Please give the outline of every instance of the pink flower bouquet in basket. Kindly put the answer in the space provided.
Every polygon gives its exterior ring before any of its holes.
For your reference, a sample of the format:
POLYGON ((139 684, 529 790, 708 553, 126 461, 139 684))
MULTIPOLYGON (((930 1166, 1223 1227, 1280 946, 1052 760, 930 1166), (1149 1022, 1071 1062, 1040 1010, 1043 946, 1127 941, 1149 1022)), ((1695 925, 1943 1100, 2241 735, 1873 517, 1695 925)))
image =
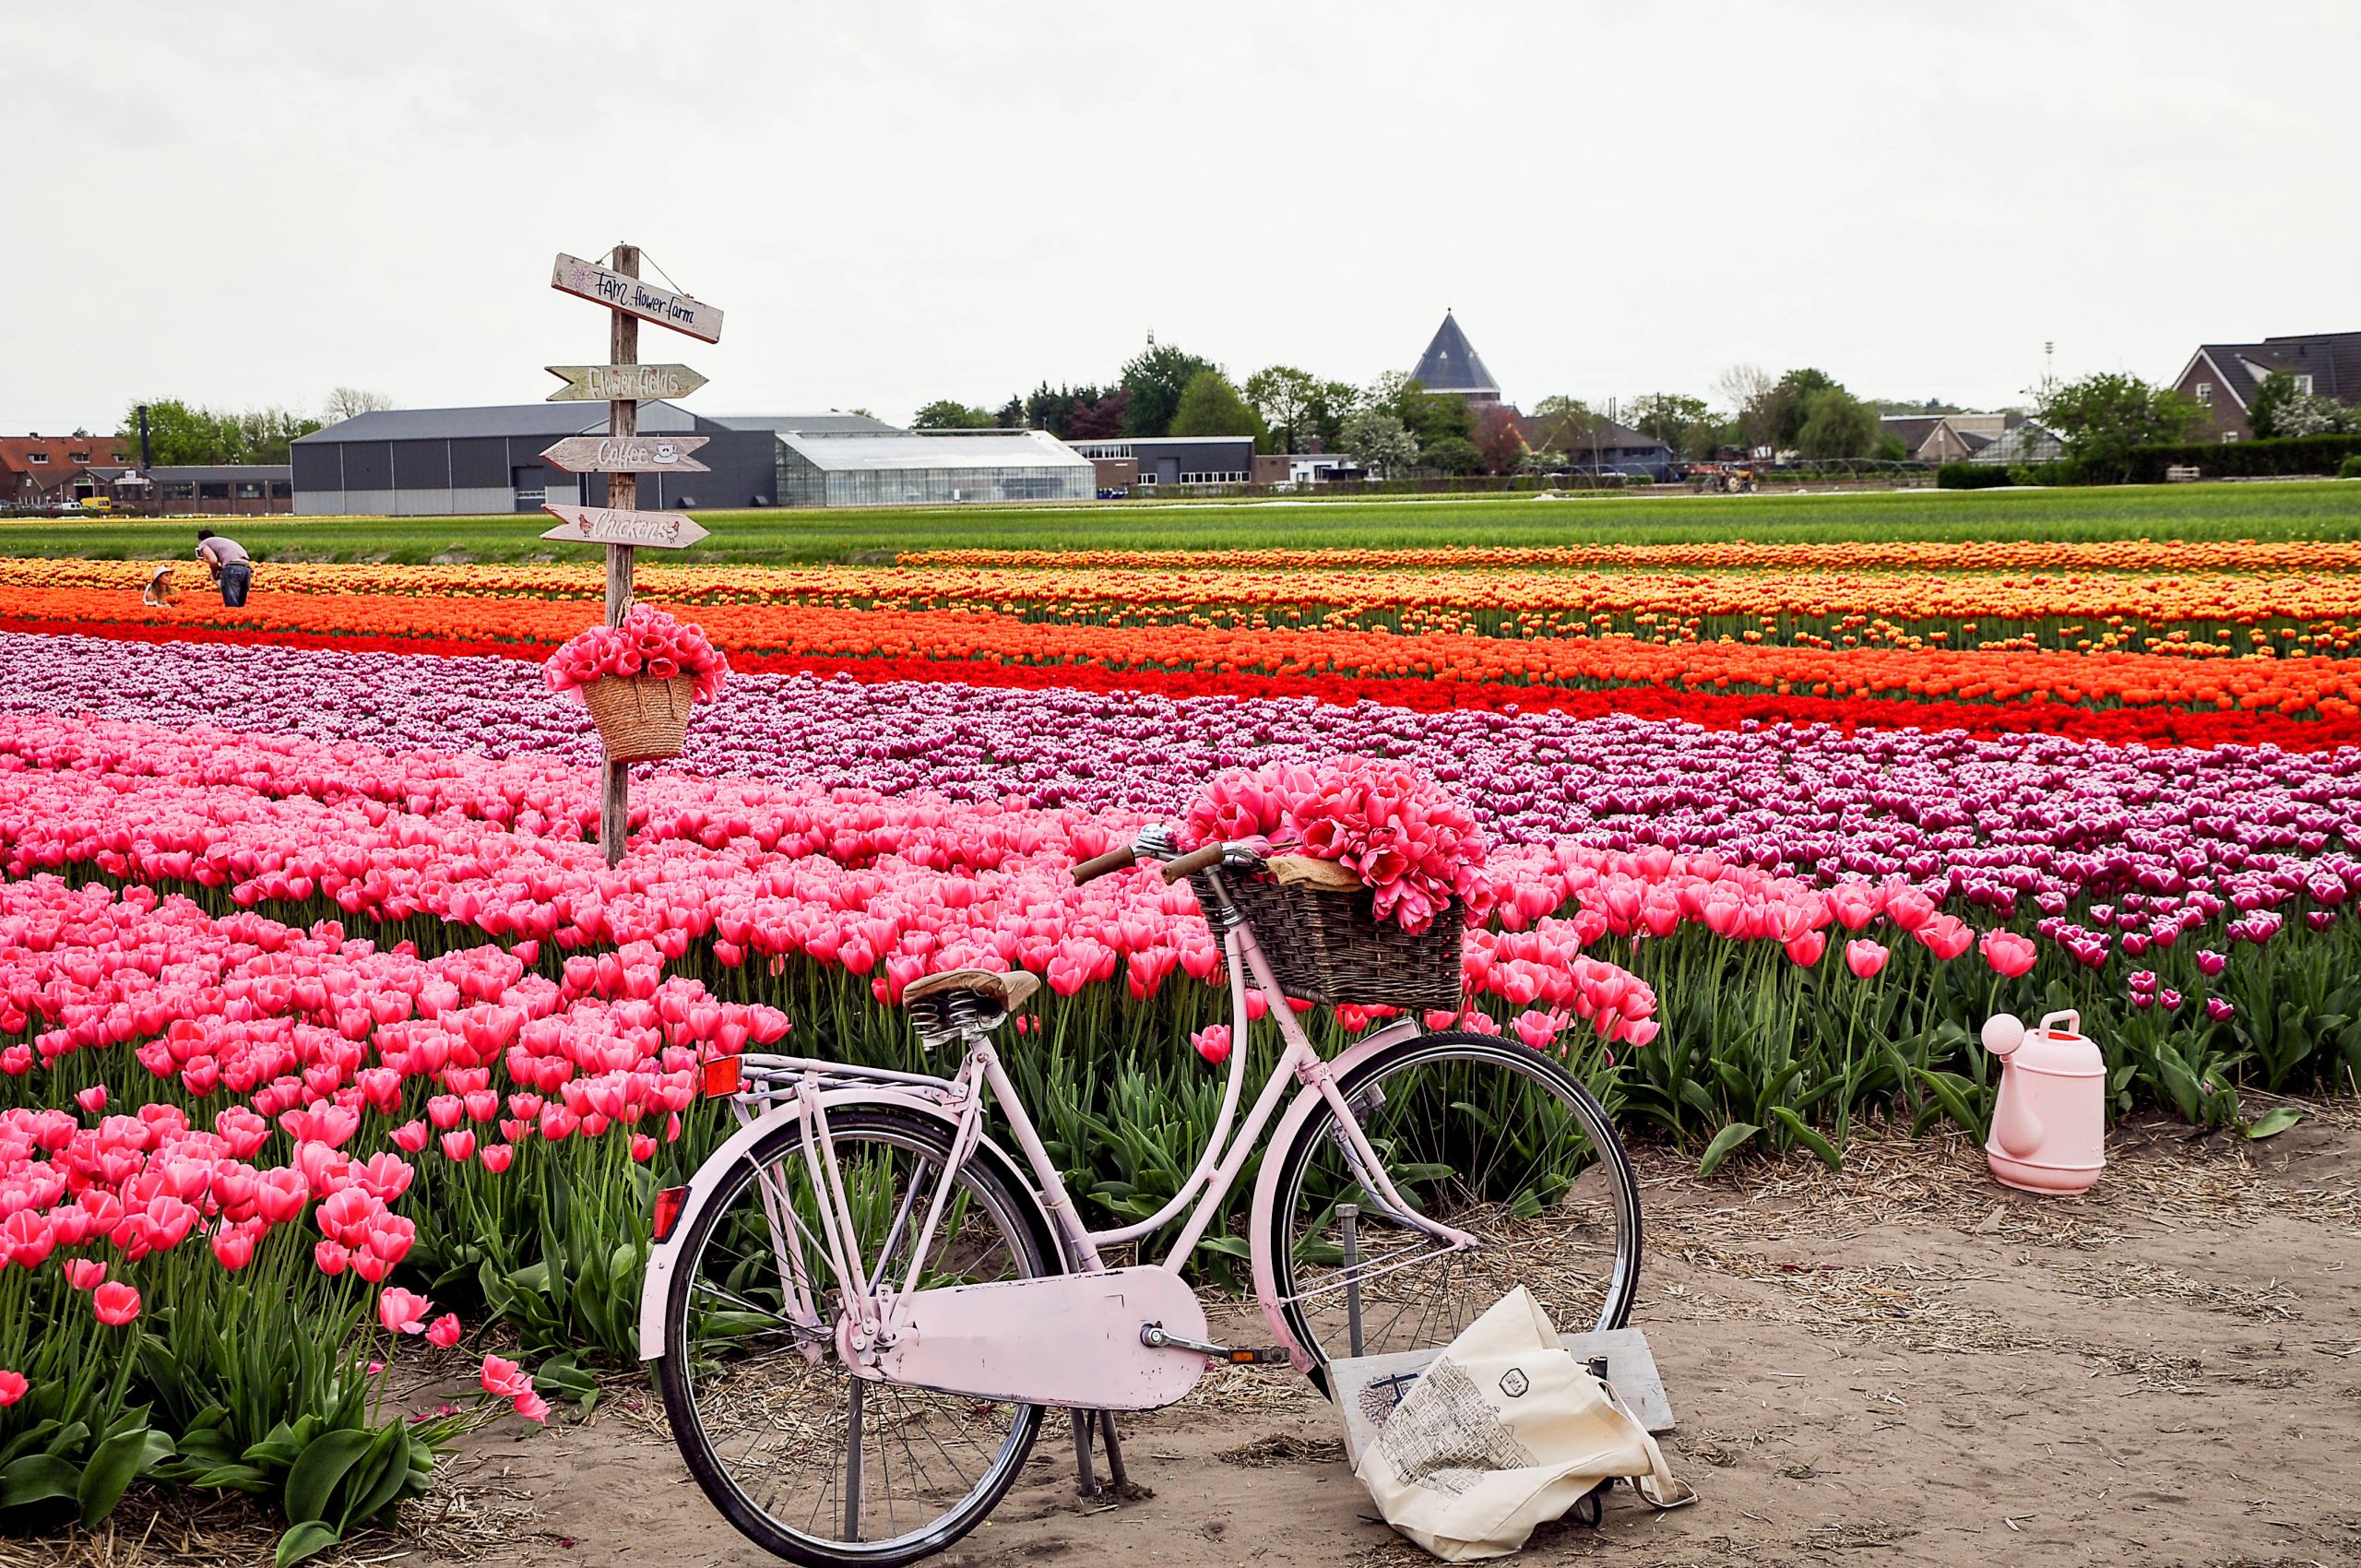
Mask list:
POLYGON ((1410 932, 1423 932, 1453 898, 1480 919, 1491 892, 1482 872, 1489 846, 1471 814, 1415 769, 1375 759, 1348 757, 1308 765, 1281 763, 1217 776, 1204 787, 1187 813, 1180 837, 1184 849, 1216 841, 1252 841, 1270 850, 1335 861, 1373 890, 1375 914, 1410 932))
POLYGON ((611 760, 622 762, 658 760, 680 755, 691 706, 717 698, 728 671, 727 659, 700 628, 646 604, 635 604, 620 626, 592 626, 570 639, 544 662, 545 678, 553 690, 574 694, 592 713, 611 760))

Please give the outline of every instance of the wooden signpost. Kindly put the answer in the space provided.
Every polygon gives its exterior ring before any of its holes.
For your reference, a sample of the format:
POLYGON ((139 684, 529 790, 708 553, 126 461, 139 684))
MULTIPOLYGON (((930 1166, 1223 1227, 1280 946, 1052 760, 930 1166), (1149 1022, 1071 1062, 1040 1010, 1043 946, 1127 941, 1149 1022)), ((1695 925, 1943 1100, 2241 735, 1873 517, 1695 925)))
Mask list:
POLYGON ((706 472, 711 470, 690 455, 711 439, 706 436, 647 435, 625 437, 585 435, 564 439, 543 451, 541 456, 561 469, 572 473, 706 472))
MULTIPOLYGON (((706 537, 706 531, 683 514, 637 512, 636 475, 644 471, 709 471, 688 456, 709 437, 640 436, 635 422, 641 398, 681 396, 705 384, 705 378, 682 365, 642 366, 638 364, 638 327, 642 318, 708 341, 718 341, 723 313, 687 295, 651 288, 639 281, 641 253, 635 245, 617 244, 608 267, 561 253, 556 260, 552 287, 611 308, 610 364, 549 367, 569 384, 550 400, 609 399, 609 435, 567 438, 542 455, 565 471, 608 474, 607 507, 550 505, 543 508, 561 521, 543 539, 604 543, 607 548, 606 624, 619 626, 631 610, 634 552, 637 547, 682 548, 706 537)), ((628 764, 609 761, 604 767, 599 843, 610 867, 623 859, 628 823, 628 764)))
POLYGON ((685 364, 559 365, 545 367, 567 384, 547 397, 549 401, 605 401, 620 398, 636 400, 666 399, 688 396, 706 384, 707 378, 685 364))

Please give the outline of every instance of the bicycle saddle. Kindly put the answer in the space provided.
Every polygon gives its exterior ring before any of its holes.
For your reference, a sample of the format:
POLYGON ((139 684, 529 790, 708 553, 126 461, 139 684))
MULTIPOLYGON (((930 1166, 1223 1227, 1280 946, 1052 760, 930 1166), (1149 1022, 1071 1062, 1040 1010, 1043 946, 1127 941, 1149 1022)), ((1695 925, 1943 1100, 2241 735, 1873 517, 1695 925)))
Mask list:
POLYGON ((1017 1011, 1037 992, 1039 982, 1036 976, 1022 970, 1005 973, 970 968, 930 974, 909 983, 902 992, 905 1004, 919 1003, 928 997, 955 992, 969 993, 1006 1013, 1017 1011))

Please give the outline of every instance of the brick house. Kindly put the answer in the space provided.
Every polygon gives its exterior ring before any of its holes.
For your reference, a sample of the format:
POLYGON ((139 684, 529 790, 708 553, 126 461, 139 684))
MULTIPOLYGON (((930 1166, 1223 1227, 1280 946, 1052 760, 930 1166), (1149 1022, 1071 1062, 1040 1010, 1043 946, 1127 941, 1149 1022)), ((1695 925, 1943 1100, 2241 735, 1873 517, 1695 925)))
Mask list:
POLYGON ((112 492, 113 483, 133 467, 133 457, 114 437, 84 435, 52 437, 30 434, 19 437, 0 437, 0 506, 32 510, 112 492))
POLYGON ((2201 345, 2172 386, 2199 403, 2207 412, 2198 438, 2227 442, 2254 438, 2247 412, 2266 377, 2276 371, 2289 374, 2299 393, 2327 397, 2348 406, 2361 406, 2361 332, 2272 337, 2255 343, 2201 345))

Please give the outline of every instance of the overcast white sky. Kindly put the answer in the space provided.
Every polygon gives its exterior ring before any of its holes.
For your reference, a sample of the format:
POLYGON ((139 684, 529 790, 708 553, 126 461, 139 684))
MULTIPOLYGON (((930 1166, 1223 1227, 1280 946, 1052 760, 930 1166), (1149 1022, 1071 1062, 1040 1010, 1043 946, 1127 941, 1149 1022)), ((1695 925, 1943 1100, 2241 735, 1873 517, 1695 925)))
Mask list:
POLYGON ((683 287, 728 313, 719 346, 644 328, 642 358, 688 362, 713 380, 694 404, 708 413, 866 407, 893 419, 943 395, 992 406, 1039 381, 1108 381, 1150 331, 1244 374, 1275 361, 1356 381, 1409 366, 1450 305, 1513 400, 1709 390, 1721 366, 1819 364, 1862 395, 2009 402, 2041 374, 2047 339, 2061 374, 2112 368, 2167 378, 2199 341, 2361 327, 2361 213, 2351 178, 2361 4, 1842 3, 1187 5, 384 3, 134 4, 92 34, 70 6, 0 0, 18 60, 0 104, 12 202, 0 339, 0 431, 105 429, 139 396, 315 410, 335 384, 382 390, 405 406, 536 400, 554 385, 540 365, 604 359, 602 313, 548 290, 552 256, 634 240, 683 287))

